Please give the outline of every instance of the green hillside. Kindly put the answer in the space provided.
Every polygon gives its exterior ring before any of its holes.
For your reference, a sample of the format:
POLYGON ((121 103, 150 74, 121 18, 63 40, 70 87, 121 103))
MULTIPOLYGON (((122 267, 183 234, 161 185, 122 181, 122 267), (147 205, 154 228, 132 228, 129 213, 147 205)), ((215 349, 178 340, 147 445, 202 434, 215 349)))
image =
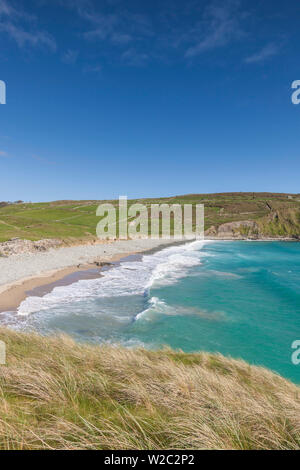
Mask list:
MULTIPOLYGON (((205 229, 212 227, 217 228, 224 223, 242 221, 255 221, 258 226, 257 231, 259 235, 276 236, 300 237, 300 194, 252 193, 221 193, 219 194, 201 194, 178 196, 166 198, 133 200, 128 203, 142 202, 149 206, 153 203, 177 203, 181 204, 194 203, 203 203, 205 207, 205 229)), ((47 203, 32 203, 10 204, 0 208, 0 241, 5 241, 15 237, 37 240, 43 238, 59 238, 70 242, 81 240, 91 240, 96 238, 96 226, 99 220, 96 216, 97 206, 104 201, 55 201, 47 203)), ((119 201, 105 201, 111 202, 117 207, 119 201)))

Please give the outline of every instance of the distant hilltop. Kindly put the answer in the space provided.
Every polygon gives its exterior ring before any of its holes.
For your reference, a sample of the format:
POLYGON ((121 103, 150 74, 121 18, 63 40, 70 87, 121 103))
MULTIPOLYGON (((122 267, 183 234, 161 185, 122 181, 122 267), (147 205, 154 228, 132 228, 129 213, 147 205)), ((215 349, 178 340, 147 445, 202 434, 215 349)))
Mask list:
MULTIPOLYGON (((159 198, 147 198, 136 200, 128 200, 128 206, 132 203, 140 202, 150 208, 151 204, 204 204, 205 210, 205 234, 207 238, 230 239, 256 239, 271 238, 300 240, 300 194, 287 193, 247 192, 228 193, 198 194, 191 194, 159 198)), ((99 204, 108 202, 118 207, 119 200, 82 200, 78 201, 70 200, 35 203, 25 203, 20 200, 15 202, 0 202, 0 242, 4 242, 16 237, 34 241, 45 239, 56 239, 72 244, 91 242, 96 241, 96 226, 100 219, 96 215, 96 211, 99 204)))
POLYGON ((17 200, 19 201, 10 202, 12 201, 1 201, 0 204, 0 208, 3 207, 14 204, 22 204, 25 202, 21 200, 17 200))

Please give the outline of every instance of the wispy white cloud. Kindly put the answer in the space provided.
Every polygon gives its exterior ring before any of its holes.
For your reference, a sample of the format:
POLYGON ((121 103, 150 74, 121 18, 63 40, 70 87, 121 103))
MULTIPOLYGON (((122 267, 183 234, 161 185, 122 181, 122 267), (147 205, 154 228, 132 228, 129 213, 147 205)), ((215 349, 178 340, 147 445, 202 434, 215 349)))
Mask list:
POLYGON ((97 65, 98 64, 94 65, 87 65, 83 70, 84 73, 91 74, 89 73, 99 75, 102 73, 102 69, 101 65, 97 65))
POLYGON ((228 45, 232 41, 237 39, 244 35, 244 33, 241 27, 241 20, 243 16, 239 9, 241 3, 237 0, 232 0, 219 4, 213 3, 207 7, 200 22, 189 32, 188 39, 195 43, 189 46, 185 53, 185 57, 189 58, 194 57, 208 51, 228 45))
MULTIPOLYGON (((255 13, 250 14, 245 8, 245 0, 207 0, 200 2, 196 0, 188 0, 182 3, 169 1, 163 2, 154 12, 140 13, 146 10, 120 0, 51 0, 67 10, 69 14, 77 16, 76 23, 80 29, 76 31, 76 47, 71 42, 61 54, 61 61, 71 64, 77 63, 79 48, 81 58, 90 63, 82 71, 101 73, 103 63, 117 61, 121 64, 140 66, 157 59, 168 63, 185 58, 188 62, 204 53, 211 53, 215 50, 228 48, 235 43, 243 41, 248 50, 252 27, 255 20, 255 13), (84 41, 78 47, 78 37, 84 41)), ((2 29, 23 48, 26 44, 33 46, 42 45, 54 50, 56 46, 54 39, 45 32, 32 33, 31 28, 22 29, 17 22, 19 13, 12 7, 13 3, 6 0, 0 0, 0 32, 1 32, 1 13, 8 19, 2 29)), ((246 63, 261 62, 278 53, 275 44, 269 44, 260 51, 245 59, 246 63)), ((47 3, 49 0, 38 0, 47 3)))
MULTIPOLYGON (((142 14, 121 2, 117 3, 106 0, 100 3, 92 0, 57 0, 63 6, 73 9, 86 24, 86 31, 82 33, 82 37, 88 42, 101 43, 119 48, 115 54, 122 62, 128 65, 141 65, 152 59, 156 59, 169 61, 170 55, 174 57, 173 54, 190 59, 208 51, 225 46, 245 36, 243 29, 243 20, 246 15, 241 6, 241 0, 215 0, 206 2, 207 6, 203 8, 203 2, 188 1, 181 6, 175 5, 171 11, 168 5, 162 5, 154 15, 142 14)), ((104 47, 101 53, 106 54, 104 47)))
MULTIPOLYGON (((143 44, 144 40, 153 34, 150 20, 147 16, 134 12, 130 12, 126 7, 122 6, 115 8, 103 8, 104 3, 100 6, 89 0, 75 0, 75 2, 68 2, 67 5, 75 10, 79 16, 86 23, 86 30, 81 36, 89 43, 106 43, 106 46, 110 46, 115 48, 116 52, 113 57, 118 57, 118 60, 126 65, 139 66, 143 65, 149 58, 149 54, 147 45, 143 44)), ((102 66, 91 64, 84 68, 84 73, 92 73, 101 74, 102 70, 102 66)), ((115 2, 109 2, 111 7, 116 7, 115 2)), ((110 52, 110 58, 112 57, 110 52)))
POLYGON ((27 46, 45 46, 54 52, 56 49, 56 45, 55 41, 48 33, 40 31, 33 32, 29 32, 25 30, 20 27, 10 22, 0 23, 0 32, 6 33, 17 43, 20 48, 27 46))
POLYGON ((67 64, 72 64, 76 63, 77 60, 79 55, 79 51, 70 49, 69 49, 63 54, 62 59, 62 61, 67 64))
POLYGON ((260 50, 252 55, 248 56, 245 60, 245 62, 249 64, 254 63, 260 63, 265 61, 266 60, 271 58, 279 53, 280 47, 274 43, 270 43, 265 46, 260 50))
POLYGON ((132 41, 133 39, 133 37, 129 34, 124 33, 120 33, 116 32, 111 35, 111 42, 116 45, 125 45, 132 41))
POLYGON ((0 15, 10 15, 14 13, 15 13, 14 10, 10 4, 5 0, 0 0, 0 15))
POLYGON ((53 37, 45 31, 41 31, 35 28, 33 24, 35 19, 36 18, 18 8, 17 9, 11 1, 9 4, 7 0, 0 0, 0 33, 6 33, 11 39, 15 41, 20 48, 28 46, 36 47, 39 46, 43 46, 53 51, 56 51, 56 43, 53 37), (23 24, 25 22, 27 27, 25 28, 23 24))
POLYGON ((61 5, 67 6, 76 11, 80 18, 84 20, 87 26, 87 30, 82 34, 86 40, 98 42, 104 40, 115 46, 125 46, 133 40, 139 40, 145 37, 153 34, 151 23, 150 19, 146 15, 135 12, 129 11, 127 7, 123 5, 116 6, 116 1, 107 1, 109 8, 105 8, 105 1, 100 5, 90 0, 59 0, 61 5))
POLYGON ((134 48, 131 48, 127 50, 122 54, 122 59, 127 65, 136 66, 143 66, 147 62, 149 58, 148 54, 136 51, 134 48))
POLYGON ((118 17, 113 14, 109 14, 105 15, 97 13, 92 13, 88 11, 84 10, 79 12, 83 19, 87 20, 92 25, 92 29, 83 34, 86 39, 95 40, 99 39, 101 40, 105 39, 109 39, 110 35, 114 33, 114 30, 118 23, 118 17))

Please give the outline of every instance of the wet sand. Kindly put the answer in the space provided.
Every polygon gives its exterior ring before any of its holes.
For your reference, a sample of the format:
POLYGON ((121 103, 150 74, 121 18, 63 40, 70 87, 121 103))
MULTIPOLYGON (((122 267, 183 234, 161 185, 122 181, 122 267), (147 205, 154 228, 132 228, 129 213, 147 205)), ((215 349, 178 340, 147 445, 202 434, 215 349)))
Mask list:
POLYGON ((123 259, 128 259, 137 255, 130 253, 125 256, 123 252, 122 254, 113 256, 110 262, 103 262, 103 266, 96 266, 95 263, 86 265, 69 267, 64 269, 46 272, 44 274, 37 277, 31 277, 12 284, 10 285, 0 286, 0 313, 11 311, 16 311, 22 301, 26 299, 27 296, 43 296, 50 292, 56 287, 69 285, 83 279, 91 279, 100 277, 103 270, 114 266, 123 259))
POLYGON ((81 279, 87 279, 101 276, 101 270, 106 269, 108 265, 146 253, 151 253, 175 244, 188 243, 192 240, 157 240, 146 239, 142 240, 134 240, 118 241, 109 244, 87 245, 55 249, 50 250, 44 253, 18 255, 0 259, 0 312, 15 312, 22 301, 29 295, 42 296, 50 292, 58 285, 69 285, 81 279))

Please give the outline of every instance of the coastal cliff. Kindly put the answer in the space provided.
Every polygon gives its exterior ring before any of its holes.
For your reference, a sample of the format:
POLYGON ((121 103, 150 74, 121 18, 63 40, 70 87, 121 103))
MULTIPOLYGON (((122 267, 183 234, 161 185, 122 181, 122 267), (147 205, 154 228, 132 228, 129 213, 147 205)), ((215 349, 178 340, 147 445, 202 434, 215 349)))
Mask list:
POLYGON ((274 211, 270 211, 270 214, 256 220, 245 220, 225 223, 218 226, 211 226, 205 233, 206 237, 221 239, 281 239, 300 240, 300 209, 289 209, 286 211, 280 210, 274 211))

